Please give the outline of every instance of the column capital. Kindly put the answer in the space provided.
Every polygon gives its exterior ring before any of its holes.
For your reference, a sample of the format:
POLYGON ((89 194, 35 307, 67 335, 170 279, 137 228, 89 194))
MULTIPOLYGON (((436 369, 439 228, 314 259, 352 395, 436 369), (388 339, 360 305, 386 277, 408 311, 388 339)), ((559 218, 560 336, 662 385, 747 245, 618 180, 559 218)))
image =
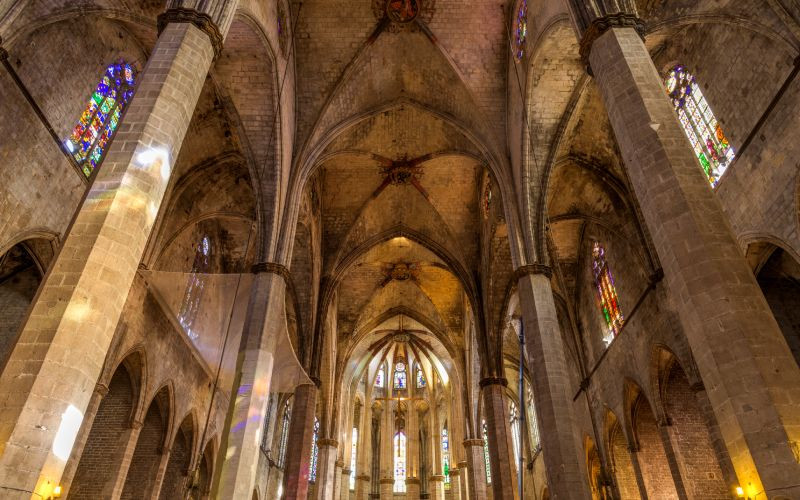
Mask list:
POLYGON ((406 480, 406 484, 420 484, 420 479, 416 477, 407 477, 406 480))
POLYGON ((290 271, 285 265, 273 262, 259 262, 251 265, 251 273, 254 274, 269 273, 279 275, 287 282, 290 278, 290 271))
POLYGON ((343 468, 345 464, 344 463, 342 460, 339 460, 337 459, 334 464, 335 466, 336 467, 343 468))
POLYGON ((460 470, 459 468, 452 468, 454 469, 450 469, 449 474, 451 477, 455 477, 460 476, 461 471, 460 470))
POLYGON ((504 387, 508 387, 508 382, 506 378, 502 377, 488 377, 481 379, 479 383, 479 387, 482 388, 492 385, 500 385, 504 387))
POLYGON ((394 484, 395 480, 392 478, 381 478, 379 482, 381 484, 394 484))
POLYGON ((108 385, 100 383, 96 383, 94 390, 95 393, 102 397, 104 397, 108 394, 109 390, 109 389, 108 385))
POLYGON ((644 41, 645 31, 645 27, 644 22, 634 13, 622 12, 618 12, 593 19, 583 32, 580 43, 579 52, 582 59, 588 66, 588 61, 593 43, 603 34, 608 30, 612 28, 633 28, 644 41))
POLYGON ((349 476, 352 472, 352 470, 348 468, 343 468, 341 472, 343 474, 341 475, 345 475, 349 476))
POLYGON ((356 476, 356 480, 363 481, 370 481, 370 476, 365 474, 361 474, 356 476))
POLYGON ((463 445, 466 447, 470 447, 477 446, 483 447, 484 445, 484 440, 482 439, 468 439, 463 441, 463 445))
POLYGON ((432 475, 429 477, 429 481, 436 482, 444 482, 445 478, 445 476, 443 475, 432 475))
POLYGON ((208 14, 192 9, 180 7, 171 7, 157 17, 159 35, 169 23, 189 23, 193 25, 208 36, 214 49, 214 59, 217 59, 221 53, 223 46, 223 35, 214 20, 208 14))
POLYGON ((552 268, 547 265, 539 263, 530 264, 521 266, 514 271, 513 281, 517 282, 524 277, 530 275, 543 275, 548 278, 552 278, 552 268))
POLYGON ((317 440, 317 443, 318 447, 338 447, 338 441, 334 439, 325 438, 321 438, 317 440))
POLYGON ((460 461, 462 462, 458 462, 457 465, 458 469, 467 469, 468 465, 466 461, 460 461))

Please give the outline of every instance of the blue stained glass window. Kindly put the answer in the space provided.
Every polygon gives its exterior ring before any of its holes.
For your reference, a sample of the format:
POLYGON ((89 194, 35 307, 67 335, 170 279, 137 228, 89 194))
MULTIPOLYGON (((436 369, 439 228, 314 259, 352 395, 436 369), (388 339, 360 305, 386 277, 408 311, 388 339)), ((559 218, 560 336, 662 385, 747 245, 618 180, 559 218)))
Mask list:
POLYGON ((192 340, 196 340, 198 336, 194 329, 194 325, 200 308, 200 304, 204 294, 204 290, 206 282, 206 275, 210 267, 211 247, 211 242, 209 236, 203 236, 195 248, 195 255, 190 276, 189 276, 185 293, 181 305, 181 310, 178 316, 178 320, 185 332, 192 340))
POLYGON ((375 381, 375 387, 384 387, 385 383, 385 369, 383 365, 379 368, 375 381))
POLYGON ((403 362, 399 362, 395 364, 394 378, 394 389, 407 389, 407 376, 405 364, 403 362))

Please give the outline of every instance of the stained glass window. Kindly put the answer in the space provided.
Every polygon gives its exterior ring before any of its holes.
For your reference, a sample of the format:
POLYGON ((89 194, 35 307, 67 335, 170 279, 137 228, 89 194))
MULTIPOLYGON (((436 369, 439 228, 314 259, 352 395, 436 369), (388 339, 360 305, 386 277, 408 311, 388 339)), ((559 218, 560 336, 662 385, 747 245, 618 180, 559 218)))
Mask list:
POLYGON ((509 419, 512 438, 512 442, 514 454, 514 461, 515 465, 519 470, 519 463, 521 439, 520 430, 520 420, 518 408, 514 402, 511 401, 509 411, 509 419))
POLYGON ((488 427, 486 421, 482 419, 482 428, 483 440, 486 475, 487 485, 492 483, 491 469, 488 442, 488 427))
POLYGON ((396 433, 394 439, 394 486, 393 491, 396 493, 406 493, 406 434, 401 430, 396 433))
POLYGON ((527 415, 528 425, 531 443, 531 450, 535 451, 539 449, 540 445, 540 439, 533 394, 530 385, 527 389, 527 415))
POLYGON ((358 430, 354 427, 352 430, 351 458, 350 466, 349 487, 351 491, 355 490, 356 469, 357 463, 357 452, 358 430))
POLYGON ((394 380, 393 385, 395 389, 406 389, 407 385, 407 376, 405 364, 403 362, 399 362, 395 364, 395 368, 393 380, 394 380))
POLYGON ((375 381, 375 386, 378 387, 384 387, 385 371, 385 369, 383 365, 379 368, 375 381))
POLYGON ((442 430, 441 437, 442 449, 442 453, 443 473, 444 477, 445 489, 449 489, 451 481, 450 476, 450 464, 449 443, 449 439, 447 427, 445 426, 442 430))
POLYGON ((261 447, 266 453, 270 448, 269 444, 267 441, 269 434, 269 427, 271 422, 272 410, 274 399, 274 395, 271 394, 268 400, 268 402, 264 422, 263 433, 261 447))
POLYGON ((426 387, 426 380, 424 376, 424 374, 420 366, 417 366, 416 375, 416 387, 418 388, 422 388, 426 387))
POLYGON ((195 341, 199 337, 193 329, 203 295, 207 273, 210 265, 211 245, 210 239, 207 235, 203 237, 195 248, 195 255, 190 276, 189 276, 187 285, 181 305, 181 310, 178 317, 179 322, 188 336, 195 341))
POLYGON ((735 153, 697 83, 695 78, 683 65, 676 65, 668 74, 665 81, 666 90, 671 98, 680 121, 698 159, 707 176, 712 187, 717 185, 718 181, 735 157, 735 153))
POLYGON ((619 332, 624 319, 618 303, 618 297, 613 276, 611 272, 610 268, 605 259, 605 251, 603 246, 598 242, 594 242, 593 247, 593 273, 598 295, 599 305, 608 329, 606 336, 603 339, 608 346, 614 338, 619 332))
POLYGON ((309 481, 313 483, 316 481, 317 470, 318 460, 318 438, 320 425, 319 420, 315 417, 314 421, 313 430, 313 436, 311 457, 310 466, 309 481))
POLYGON ((279 446, 278 462, 277 463, 279 468, 283 467, 285 463, 286 450, 287 446, 289 427, 291 416, 291 410, 288 400, 284 406, 281 428, 281 438, 279 446))
POLYGON ((65 145, 87 177, 97 168, 104 158, 107 148, 119 125, 123 111, 133 96, 135 73, 130 64, 120 61, 120 62, 109 65, 91 97, 87 106, 79 119, 65 145))
POLYGON ((516 24, 515 55, 517 60, 521 61, 524 55, 525 45, 527 37, 527 0, 521 0, 517 14, 516 24))

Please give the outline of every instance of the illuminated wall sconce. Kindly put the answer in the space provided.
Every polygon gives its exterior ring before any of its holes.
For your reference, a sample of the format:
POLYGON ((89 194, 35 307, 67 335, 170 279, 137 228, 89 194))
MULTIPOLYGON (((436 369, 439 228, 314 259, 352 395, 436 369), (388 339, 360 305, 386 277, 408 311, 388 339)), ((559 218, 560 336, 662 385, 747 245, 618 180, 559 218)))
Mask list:
POLYGON ((744 491, 742 487, 741 486, 737 486, 736 489, 736 494, 738 498, 743 498, 744 496, 744 491))

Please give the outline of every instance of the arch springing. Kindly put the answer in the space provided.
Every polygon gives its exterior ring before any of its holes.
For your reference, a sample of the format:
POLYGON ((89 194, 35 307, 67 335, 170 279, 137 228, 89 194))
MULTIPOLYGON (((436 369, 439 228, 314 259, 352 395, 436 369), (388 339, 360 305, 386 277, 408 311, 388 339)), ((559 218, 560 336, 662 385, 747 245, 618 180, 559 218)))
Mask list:
POLYGON ((624 319, 618 303, 618 295, 615 286, 614 278, 609 266, 605 258, 605 249, 599 242, 595 241, 593 245, 592 254, 593 257, 592 266, 595 284, 597 290, 599 307, 602 313, 607 326, 607 333, 603 339, 606 345, 610 344, 621 329, 624 319))
POLYGON ((110 64, 107 68, 73 130, 69 138, 65 141, 65 145, 87 177, 98 167, 104 158, 107 148, 117 129, 126 106, 133 96, 135 80, 135 72, 131 65, 121 60, 117 63, 110 64))
POLYGON ((735 151, 731 146, 700 88, 694 76, 683 65, 677 65, 669 71, 665 80, 666 91, 671 98, 680 122, 707 177, 712 187, 716 186, 719 180, 735 157, 735 151))

